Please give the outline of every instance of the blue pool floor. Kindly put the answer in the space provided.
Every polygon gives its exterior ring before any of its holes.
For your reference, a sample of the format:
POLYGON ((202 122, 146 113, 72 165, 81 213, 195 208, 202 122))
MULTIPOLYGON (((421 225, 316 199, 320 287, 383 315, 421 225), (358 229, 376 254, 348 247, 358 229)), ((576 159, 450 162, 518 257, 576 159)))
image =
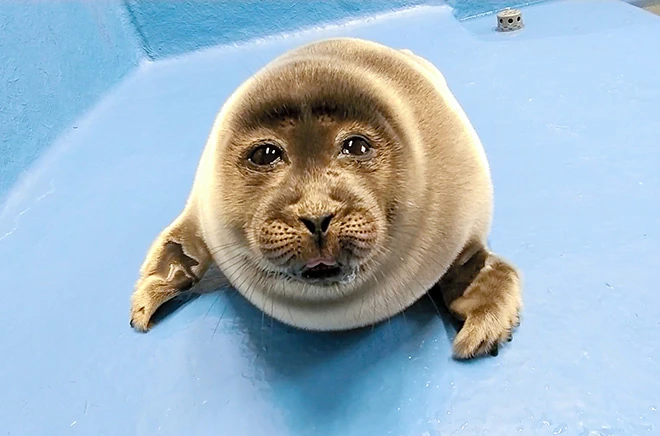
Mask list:
POLYGON ((217 48, 142 66, 66 132, 14 190, 0 216, 0 280, 5 291, 0 308, 0 435, 415 435, 660 435, 660 298, 655 271, 659 264, 660 160, 660 55, 660 17, 615 0, 548 2, 523 9, 527 28, 513 35, 493 32, 493 15, 458 23, 447 7, 422 8, 336 28, 314 31, 237 47, 217 48), (358 36, 414 51, 438 65, 481 136, 491 163, 496 192, 496 212, 491 240, 493 248, 516 263, 524 274, 525 306, 522 325, 512 341, 496 357, 461 363, 450 358, 453 327, 426 302, 373 329, 339 334, 306 334, 266 319, 234 292, 226 290, 202 295, 177 309, 145 336, 128 328, 128 301, 139 266, 152 239, 183 207, 203 145, 217 111, 233 89, 277 54, 305 42, 335 34, 358 36))

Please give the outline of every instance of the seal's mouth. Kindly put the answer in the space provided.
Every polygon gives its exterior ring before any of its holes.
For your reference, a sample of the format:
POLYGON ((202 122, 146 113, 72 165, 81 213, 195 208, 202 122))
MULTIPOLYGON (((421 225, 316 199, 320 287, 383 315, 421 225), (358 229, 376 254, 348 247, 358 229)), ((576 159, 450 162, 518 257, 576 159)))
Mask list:
POLYGON ((318 281, 326 281, 339 278, 342 274, 342 268, 338 266, 332 266, 321 265, 311 268, 304 268, 301 272, 301 277, 307 280, 318 281))
POLYGON ((303 280, 314 282, 333 282, 340 281, 345 275, 344 269, 341 264, 332 259, 315 259, 307 262, 300 271, 300 276, 303 280))

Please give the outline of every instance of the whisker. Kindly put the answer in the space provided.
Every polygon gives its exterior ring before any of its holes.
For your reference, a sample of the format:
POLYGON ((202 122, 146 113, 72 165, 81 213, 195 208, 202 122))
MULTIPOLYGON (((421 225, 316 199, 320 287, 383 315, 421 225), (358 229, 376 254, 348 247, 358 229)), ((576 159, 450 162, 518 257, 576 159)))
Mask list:
POLYGON ((246 261, 246 260, 241 252, 230 258, 221 262, 218 262, 218 266, 223 273, 227 272, 241 263, 246 261))
MULTIPOLYGON (((408 324, 407 319, 405 313, 405 309, 403 309, 398 313, 401 313, 402 316, 405 324, 407 325, 408 324)), ((387 278, 385 274, 382 270, 378 270, 379 273, 386 282, 387 280, 387 278)), ((389 315, 388 317, 388 321, 392 318, 390 317, 396 316, 396 314, 392 315, 389 315)))
POLYGON ((211 255, 217 254, 218 252, 227 248, 243 248, 243 244, 239 242, 230 242, 228 243, 219 245, 211 247, 207 247, 208 250, 211 255))

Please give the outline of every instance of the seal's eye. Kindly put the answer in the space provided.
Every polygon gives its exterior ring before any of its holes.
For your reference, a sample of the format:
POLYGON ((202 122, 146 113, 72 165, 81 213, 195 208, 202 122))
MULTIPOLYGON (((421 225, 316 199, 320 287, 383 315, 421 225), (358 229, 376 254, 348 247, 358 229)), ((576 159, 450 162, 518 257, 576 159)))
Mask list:
POLYGON ((250 153, 248 158, 250 162, 258 166, 268 166, 274 164, 282 158, 282 150, 277 146, 273 144, 263 144, 258 146, 254 149, 250 153))
POLYGON ((354 136, 345 140, 342 147, 342 154, 347 155, 364 158, 370 156, 372 148, 366 139, 358 136, 354 136))

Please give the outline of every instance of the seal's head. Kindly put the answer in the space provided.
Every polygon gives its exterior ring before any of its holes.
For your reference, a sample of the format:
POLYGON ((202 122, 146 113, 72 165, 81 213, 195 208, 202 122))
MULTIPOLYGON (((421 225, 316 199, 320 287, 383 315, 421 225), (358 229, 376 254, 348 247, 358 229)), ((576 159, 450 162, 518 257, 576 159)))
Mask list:
POLYGON ((236 100, 221 118, 222 133, 216 146, 215 171, 222 183, 218 193, 224 221, 223 234, 231 233, 248 247, 249 262, 263 273, 264 280, 285 278, 288 283, 287 289, 276 291, 293 294, 299 290, 329 298, 333 295, 344 295, 375 274, 387 255, 392 226, 402 194, 401 173, 408 170, 404 141, 393 123, 393 105, 380 97, 374 86, 382 82, 363 76, 349 64, 332 63, 318 56, 302 56, 284 59, 271 65, 239 89, 236 100))

